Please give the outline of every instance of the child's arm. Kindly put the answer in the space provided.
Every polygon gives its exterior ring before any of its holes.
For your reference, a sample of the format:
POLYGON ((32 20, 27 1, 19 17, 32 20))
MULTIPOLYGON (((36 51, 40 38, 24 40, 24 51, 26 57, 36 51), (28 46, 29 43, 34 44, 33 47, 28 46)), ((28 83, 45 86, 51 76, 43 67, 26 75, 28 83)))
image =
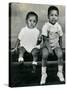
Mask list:
POLYGON ((20 40, 18 38, 16 42, 15 48, 10 51, 12 52, 17 51, 18 48, 20 44, 20 40))
POLYGON ((49 51, 50 54, 53 54, 53 52, 49 44, 48 38, 46 36, 42 35, 43 39, 43 46, 46 46, 49 51))
POLYGON ((39 31, 39 35, 37 41, 35 48, 36 48, 40 49, 40 45, 42 41, 42 37, 39 31))
POLYGON ((35 47, 36 48, 40 49, 41 48, 42 36, 40 36, 37 41, 37 43, 35 47))
POLYGON ((59 44, 62 50, 62 36, 60 36, 59 39, 59 44))
POLYGON ((41 47, 45 47, 46 45, 46 47, 49 51, 49 53, 53 53, 49 43, 49 41, 47 37, 48 37, 48 25, 49 27, 48 23, 45 23, 45 25, 43 25, 42 32, 43 44, 42 43, 41 47))
POLYGON ((59 24, 58 28, 59 40, 59 44, 62 49, 62 41, 63 31, 61 26, 59 24))
POLYGON ((42 41, 42 37, 41 34, 38 38, 37 43, 38 46, 42 41))
POLYGON ((15 46, 15 48, 18 48, 20 44, 20 40, 18 38, 15 46))

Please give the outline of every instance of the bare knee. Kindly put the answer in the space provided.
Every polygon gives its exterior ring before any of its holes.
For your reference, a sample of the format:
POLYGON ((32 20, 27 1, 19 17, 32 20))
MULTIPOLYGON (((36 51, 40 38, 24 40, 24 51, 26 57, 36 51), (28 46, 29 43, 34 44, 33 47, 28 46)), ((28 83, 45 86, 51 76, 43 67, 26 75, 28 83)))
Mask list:
POLYGON ((20 47, 19 50, 19 54, 21 54, 23 56, 26 51, 24 47, 20 47))
POLYGON ((62 52, 58 52, 57 58, 58 56, 58 58, 62 58, 63 54, 62 56, 62 52))
POLYGON ((49 53, 47 48, 43 48, 42 51, 42 58, 44 59, 48 57, 49 53))
POLYGON ((35 56, 37 56, 39 52, 39 49, 34 48, 32 51, 32 55, 35 56))
POLYGON ((63 56, 62 50, 59 48, 58 47, 56 54, 59 59, 61 59, 63 56))

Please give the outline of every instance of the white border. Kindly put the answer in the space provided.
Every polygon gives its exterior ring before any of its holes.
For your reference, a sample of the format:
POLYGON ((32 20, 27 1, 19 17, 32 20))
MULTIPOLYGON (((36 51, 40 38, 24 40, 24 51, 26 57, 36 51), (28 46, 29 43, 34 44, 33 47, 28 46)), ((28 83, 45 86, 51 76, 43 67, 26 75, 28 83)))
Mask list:
MULTIPOLYGON (((8 49, 8 44, 9 34, 8 33, 9 29, 8 26, 9 28, 8 14, 8 3, 11 2, 16 2, 27 3, 42 4, 46 4, 61 5, 65 5, 66 7, 66 13, 67 11, 67 5, 65 4, 67 4, 66 0, 1 0, 0 3, 0 90, 4 89, 2 90, 8 89, 6 90, 10 89, 12 89, 8 87, 8 52, 9 54, 8 49)), ((49 90, 57 90, 57 89, 61 90, 66 89, 67 85, 67 84, 63 85, 52 85, 48 86, 50 85, 46 86, 39 86, 29 87, 25 87, 15 88, 17 89, 21 89, 19 90, 23 89, 26 90, 27 89, 31 90, 31 89, 35 90, 33 89, 39 89, 39 90, 43 89, 44 90, 44 89, 49 90)), ((66 15, 67 17, 67 12, 66 15)), ((66 33, 67 35, 67 30, 66 33)), ((67 64, 67 62, 65 63, 67 64)), ((67 65, 66 66, 67 69, 67 65)), ((13 89, 15 89, 14 87, 13 89)), ((67 25, 66 26, 67 28, 67 25)), ((67 39, 67 36, 66 37, 67 39)))

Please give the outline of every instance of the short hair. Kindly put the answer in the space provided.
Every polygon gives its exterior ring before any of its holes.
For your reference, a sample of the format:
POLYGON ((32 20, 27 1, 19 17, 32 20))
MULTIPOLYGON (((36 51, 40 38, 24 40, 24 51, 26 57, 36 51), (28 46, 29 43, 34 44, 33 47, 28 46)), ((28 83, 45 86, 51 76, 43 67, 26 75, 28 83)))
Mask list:
POLYGON ((59 16, 59 9, 55 6, 50 6, 48 9, 48 18, 49 16, 49 15, 52 10, 56 10, 59 16))
POLYGON ((35 12, 31 11, 29 12, 28 12, 26 16, 26 20, 28 20, 29 16, 35 16, 36 18, 36 22, 38 22, 38 16, 35 12))

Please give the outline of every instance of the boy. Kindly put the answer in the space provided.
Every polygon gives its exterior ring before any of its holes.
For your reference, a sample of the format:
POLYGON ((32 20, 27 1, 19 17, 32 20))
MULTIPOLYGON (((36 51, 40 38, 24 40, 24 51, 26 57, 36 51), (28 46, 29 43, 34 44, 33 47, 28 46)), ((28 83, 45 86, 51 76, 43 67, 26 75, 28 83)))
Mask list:
POLYGON ((63 34, 62 29, 59 23, 58 22, 59 11, 58 8, 54 6, 50 6, 48 9, 48 18, 49 22, 45 23, 45 24, 42 29, 43 44, 44 46, 42 52, 42 58, 43 56, 42 61, 42 75, 41 79, 40 84, 45 84, 46 82, 47 75, 46 70, 47 66, 46 68, 47 59, 49 54, 53 54, 55 52, 56 55, 58 59, 58 70, 57 75, 60 81, 64 81, 63 72, 63 66, 62 61, 63 61, 62 46, 62 36, 63 34))
POLYGON ((37 63, 39 48, 40 50, 40 45, 37 45, 40 33, 38 29, 36 27, 38 20, 38 15, 34 12, 28 12, 27 16, 26 17, 26 26, 25 27, 21 29, 21 31, 18 36, 18 38, 15 49, 13 51, 17 50, 18 46, 19 48, 19 55, 18 62, 24 62, 24 54, 27 50, 27 52, 32 54, 33 58, 33 63, 32 61, 33 66, 33 70, 35 71, 37 63))

